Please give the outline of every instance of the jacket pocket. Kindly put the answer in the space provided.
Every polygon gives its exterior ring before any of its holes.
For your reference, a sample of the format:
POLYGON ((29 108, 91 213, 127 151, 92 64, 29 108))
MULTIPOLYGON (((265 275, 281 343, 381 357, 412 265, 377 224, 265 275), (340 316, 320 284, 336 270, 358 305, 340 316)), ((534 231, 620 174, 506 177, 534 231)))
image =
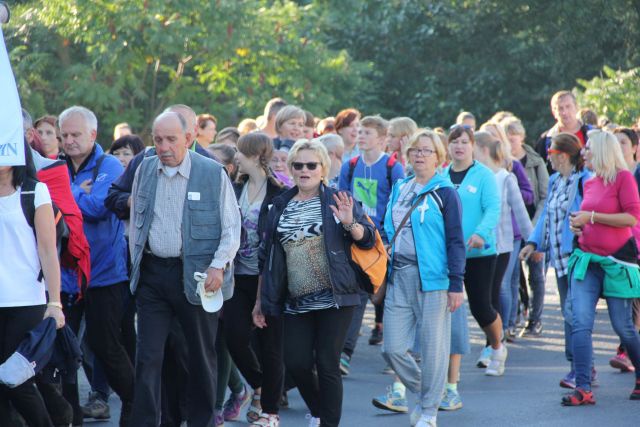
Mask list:
POLYGON ((148 198, 144 197, 139 197, 135 202, 135 224, 134 224, 136 228, 142 228, 144 223, 145 218, 145 214, 148 208, 149 202, 148 198))

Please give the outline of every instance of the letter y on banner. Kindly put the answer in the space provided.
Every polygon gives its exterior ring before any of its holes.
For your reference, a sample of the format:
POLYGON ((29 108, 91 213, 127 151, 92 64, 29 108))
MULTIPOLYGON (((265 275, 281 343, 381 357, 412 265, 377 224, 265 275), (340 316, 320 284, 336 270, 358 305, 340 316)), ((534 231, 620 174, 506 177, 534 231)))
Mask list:
POLYGON ((0 27, 0 99, 3 99, 0 103, 0 166, 17 166, 25 164, 24 141, 24 132, 21 106, 16 84, 10 64, 8 55, 1 26, 0 27))

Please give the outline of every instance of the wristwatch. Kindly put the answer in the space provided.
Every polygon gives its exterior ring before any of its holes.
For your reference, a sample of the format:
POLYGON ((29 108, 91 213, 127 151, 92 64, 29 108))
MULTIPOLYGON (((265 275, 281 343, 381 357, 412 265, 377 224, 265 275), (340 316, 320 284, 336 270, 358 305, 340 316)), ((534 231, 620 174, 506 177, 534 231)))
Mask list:
POLYGON ((342 225, 345 231, 350 232, 351 232, 353 228, 354 228, 356 224, 358 224, 354 219, 351 224, 347 225, 342 225))

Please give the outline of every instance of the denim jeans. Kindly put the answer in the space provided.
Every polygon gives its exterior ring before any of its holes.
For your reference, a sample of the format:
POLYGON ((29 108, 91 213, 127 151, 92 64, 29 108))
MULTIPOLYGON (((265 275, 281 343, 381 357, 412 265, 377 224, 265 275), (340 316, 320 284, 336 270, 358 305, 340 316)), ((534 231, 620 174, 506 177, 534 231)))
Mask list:
POLYGON ((530 257, 527 261, 529 272, 528 282, 532 293, 529 314, 529 321, 533 322, 537 322, 541 320, 544 305, 545 289, 545 279, 544 258, 538 262, 534 262, 530 257))
POLYGON ((513 247, 514 248, 510 255, 508 263, 502 280, 500 292, 500 314, 503 321, 503 330, 511 327, 515 327, 515 314, 512 318, 511 313, 517 313, 519 282, 519 269, 516 272, 516 264, 519 268, 519 260, 518 258, 521 245, 521 239, 514 240, 513 247))
POLYGON ((571 362, 573 369, 573 356, 571 339, 572 341, 572 317, 570 304, 567 300, 568 288, 568 275, 558 277, 556 272, 556 278, 560 301, 561 312, 564 320, 565 351, 565 356, 568 361, 571 362))
MULTIPOLYGON (((604 271, 598 264, 591 263, 583 280, 572 279, 569 291, 569 297, 572 313, 572 342, 575 368, 576 372, 576 386, 588 392, 591 388, 591 371, 593 362, 592 355, 593 350, 592 335, 595 318, 595 308, 603 289, 604 271)), ((632 299, 626 299, 611 297, 606 297, 609 315, 613 329, 626 347, 630 359, 636 370, 636 378, 640 378, 640 336, 632 321, 632 299)))

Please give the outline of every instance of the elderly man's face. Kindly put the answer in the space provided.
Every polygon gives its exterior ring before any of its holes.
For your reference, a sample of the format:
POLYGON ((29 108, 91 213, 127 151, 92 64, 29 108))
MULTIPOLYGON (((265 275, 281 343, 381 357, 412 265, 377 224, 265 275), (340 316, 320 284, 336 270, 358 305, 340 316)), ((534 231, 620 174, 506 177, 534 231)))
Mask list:
POLYGON ((64 152, 71 158, 81 158, 89 155, 94 145, 97 134, 96 130, 89 129, 89 125, 85 119, 81 114, 73 114, 61 123, 60 129, 62 138, 62 144, 64 152))
POLYGON ((153 130, 153 139, 157 154, 164 165, 172 167, 180 165, 186 154, 191 137, 190 133, 183 130, 178 118, 174 116, 166 116, 155 123, 153 130))

